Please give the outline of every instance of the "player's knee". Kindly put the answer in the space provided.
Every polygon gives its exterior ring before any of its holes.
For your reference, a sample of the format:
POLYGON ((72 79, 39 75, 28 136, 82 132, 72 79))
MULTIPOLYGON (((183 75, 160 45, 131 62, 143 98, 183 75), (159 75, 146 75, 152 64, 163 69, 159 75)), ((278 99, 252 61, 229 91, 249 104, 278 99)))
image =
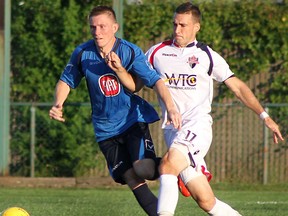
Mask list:
POLYGON ((162 159, 159 169, 160 174, 171 174, 176 176, 180 175, 178 174, 187 167, 189 166, 187 159, 182 152, 177 149, 173 147, 174 148, 170 148, 168 152, 166 153, 162 159))
POLYGON ((153 177, 154 176, 155 166, 154 161, 151 159, 145 159, 143 160, 136 161, 133 163, 133 167, 136 174, 140 177, 145 179, 149 179, 153 177))
POLYGON ((167 159, 162 160, 160 165, 159 166, 159 173, 162 174, 172 174, 176 176, 180 173, 180 170, 176 167, 174 163, 173 163, 169 160, 166 158, 167 159))
POLYGON ((153 158, 154 164, 154 173, 152 177, 146 178, 149 180, 155 180, 159 178, 160 177, 159 168, 161 161, 162 158, 160 157, 155 157, 157 158, 153 158))
POLYGON ((123 178, 127 185, 132 189, 133 189, 146 182, 145 181, 145 180, 137 175, 134 170, 135 169, 130 169, 128 170, 124 173, 123 178))

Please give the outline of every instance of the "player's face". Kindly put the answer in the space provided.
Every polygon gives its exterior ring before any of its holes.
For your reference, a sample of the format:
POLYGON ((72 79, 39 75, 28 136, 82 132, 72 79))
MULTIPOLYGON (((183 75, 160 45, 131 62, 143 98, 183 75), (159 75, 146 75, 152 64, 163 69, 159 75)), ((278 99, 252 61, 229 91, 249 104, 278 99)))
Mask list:
POLYGON ((90 31, 94 39, 97 46, 101 49, 103 49, 107 47, 113 46, 115 37, 115 33, 116 33, 118 29, 118 25, 112 17, 108 14, 102 14, 95 16, 91 17, 89 21, 90 27, 90 31))
POLYGON ((185 47, 186 46, 190 43, 195 40, 197 32, 200 30, 200 23, 193 21, 191 13, 183 14, 179 14, 175 13, 174 15, 173 26, 174 24, 173 34, 175 42, 181 47, 185 47))

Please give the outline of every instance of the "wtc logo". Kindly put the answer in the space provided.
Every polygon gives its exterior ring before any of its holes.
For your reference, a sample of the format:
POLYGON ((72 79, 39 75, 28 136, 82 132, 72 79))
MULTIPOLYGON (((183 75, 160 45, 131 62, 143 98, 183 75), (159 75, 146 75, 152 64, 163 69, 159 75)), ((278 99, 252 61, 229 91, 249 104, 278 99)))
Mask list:
POLYGON ((118 78, 113 74, 105 74, 99 78, 99 86, 102 92, 106 97, 110 97, 118 95, 120 91, 120 86, 118 78))
POLYGON ((178 76, 174 75, 176 74, 171 74, 171 76, 169 76, 166 72, 165 75, 167 79, 164 81, 167 82, 168 80, 169 84, 169 85, 174 84, 176 86, 183 86, 181 87, 190 86, 196 86, 196 82, 197 80, 196 75, 186 74, 178 74, 178 76))

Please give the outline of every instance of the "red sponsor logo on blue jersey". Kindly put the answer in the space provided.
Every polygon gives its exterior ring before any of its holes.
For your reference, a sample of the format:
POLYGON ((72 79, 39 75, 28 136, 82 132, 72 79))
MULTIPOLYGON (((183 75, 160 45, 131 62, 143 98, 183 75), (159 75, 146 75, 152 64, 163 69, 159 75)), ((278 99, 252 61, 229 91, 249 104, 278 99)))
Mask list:
POLYGON ((99 78, 99 86, 102 92, 106 97, 110 97, 118 95, 120 92, 120 86, 118 78, 113 74, 105 74, 99 78))

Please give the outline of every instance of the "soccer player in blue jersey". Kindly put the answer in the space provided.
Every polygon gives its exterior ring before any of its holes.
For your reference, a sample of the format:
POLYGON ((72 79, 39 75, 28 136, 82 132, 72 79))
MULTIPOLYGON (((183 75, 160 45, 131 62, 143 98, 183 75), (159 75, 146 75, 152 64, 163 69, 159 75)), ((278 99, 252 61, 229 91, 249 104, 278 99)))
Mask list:
POLYGON ((144 54, 139 47, 125 40, 115 37, 118 28, 115 13, 111 7, 103 6, 93 8, 89 15, 89 21, 92 39, 76 47, 56 86, 54 104, 49 113, 50 118, 63 122, 65 121, 63 114, 63 106, 64 102, 67 98, 71 88, 76 88, 84 77, 86 80, 92 107, 92 120, 97 141, 103 154, 105 156, 110 173, 115 182, 128 185, 133 192, 138 202, 148 215, 157 215, 157 199, 145 183, 145 179, 152 180, 159 177, 158 168, 159 160, 156 156, 153 143, 149 131, 148 124, 159 120, 158 114, 150 104, 138 96, 133 93, 143 84, 154 89, 158 95, 164 102, 168 111, 168 122, 173 122, 175 128, 180 128, 181 117, 166 86, 158 74, 150 66, 144 54))

